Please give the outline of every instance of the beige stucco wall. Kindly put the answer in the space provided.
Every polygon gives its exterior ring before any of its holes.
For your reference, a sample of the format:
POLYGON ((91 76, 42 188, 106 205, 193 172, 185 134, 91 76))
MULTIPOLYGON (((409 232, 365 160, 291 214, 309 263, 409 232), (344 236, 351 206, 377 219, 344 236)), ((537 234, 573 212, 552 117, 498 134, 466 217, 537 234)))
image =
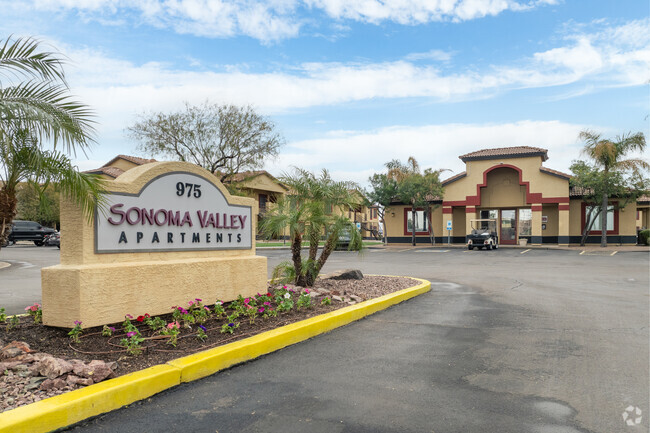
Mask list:
MULTIPOLYGON (((153 315, 168 313, 172 305, 186 305, 188 301, 198 297, 212 304, 218 299, 225 301, 235 299, 238 294, 249 296, 266 289, 266 257, 255 256, 255 242, 249 250, 189 251, 98 254, 94 253, 94 220, 91 224, 84 218, 79 208, 67 202, 61 202, 61 264, 42 269, 43 321, 48 326, 72 327, 75 320, 82 320, 84 328, 122 321, 126 314, 138 315, 148 313, 153 315)), ((256 227, 257 203, 249 198, 231 196, 215 176, 194 164, 178 162, 157 162, 133 168, 107 184, 107 189, 114 192, 137 194, 152 179, 162 174, 174 171, 182 171, 197 174, 213 184, 222 192, 230 204, 252 206, 252 220, 253 240, 256 227)))
MULTIPOLYGON (((522 181, 530 183, 530 193, 541 193, 545 197, 569 197, 569 186, 567 180, 539 171, 543 161, 541 157, 526 157, 522 158, 509 158, 488 160, 468 161, 466 165, 466 176, 445 186, 444 201, 458 201, 463 200, 468 196, 474 196, 478 193, 476 186, 483 183, 483 173, 490 168, 501 165, 512 165, 518 167, 522 170, 522 181)), ((507 171, 500 169, 494 169, 504 174, 496 176, 504 176, 507 171)), ((480 207, 486 207, 482 200, 480 207)), ((488 188, 492 184, 488 180, 488 188)), ((514 185, 518 185, 518 176, 517 181, 514 185)), ((514 189, 514 186, 508 187, 514 189)))
POLYGON ((517 207, 526 206, 526 187, 519 184, 519 174, 515 170, 508 168, 498 168, 487 173, 487 187, 481 188, 481 207, 486 208, 513 207, 517 207))
POLYGON ((558 236, 559 230, 559 221, 558 206, 554 204, 552 205, 543 205, 542 210, 542 216, 547 216, 546 230, 542 230, 542 236, 558 236))
POLYGON ((138 165, 134 163, 121 158, 117 158, 112 164, 111 162, 111 166, 114 167, 118 168, 124 171, 127 171, 132 169, 136 167, 138 167, 138 165))

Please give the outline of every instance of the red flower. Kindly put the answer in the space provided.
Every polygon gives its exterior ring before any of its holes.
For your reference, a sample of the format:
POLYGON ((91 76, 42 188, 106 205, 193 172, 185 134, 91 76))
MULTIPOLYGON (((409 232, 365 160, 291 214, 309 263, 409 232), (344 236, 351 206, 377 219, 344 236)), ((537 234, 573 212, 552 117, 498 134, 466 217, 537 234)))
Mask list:
POLYGON ((150 316, 147 312, 144 316, 146 318, 150 318, 150 316))
POLYGON ((145 316, 141 316, 143 315, 139 316, 138 316, 136 320, 139 322, 143 322, 145 318, 145 316))

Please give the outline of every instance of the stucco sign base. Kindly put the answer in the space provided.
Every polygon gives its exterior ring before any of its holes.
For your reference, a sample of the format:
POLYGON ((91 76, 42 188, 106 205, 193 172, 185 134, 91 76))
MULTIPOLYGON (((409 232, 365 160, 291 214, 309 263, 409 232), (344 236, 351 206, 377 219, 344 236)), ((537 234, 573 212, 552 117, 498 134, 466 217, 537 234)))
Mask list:
POLYGON ((42 270, 43 321, 44 325, 71 328, 80 320, 85 328, 124 321, 125 314, 136 316, 147 314, 156 315, 170 313, 172 306, 188 307, 188 301, 199 298, 206 304, 234 300, 239 295, 247 296, 266 291, 267 259, 255 254, 254 235, 256 231, 257 202, 252 198, 232 196, 213 174, 195 165, 181 162, 156 162, 142 165, 126 172, 113 181, 107 181, 104 209, 96 209, 92 221, 85 217, 81 209, 65 199, 61 202, 61 264, 42 270))
POLYGON ((192 259, 169 261, 84 265, 59 265, 42 270, 42 299, 47 308, 43 312, 44 325, 71 328, 76 320, 82 321, 84 328, 123 321, 125 313, 136 315, 150 314, 155 315, 170 313, 171 307, 176 305, 187 307, 187 303, 194 298, 200 298, 205 303, 213 303, 218 300, 234 300, 238 295, 249 296, 266 291, 266 258, 258 256, 245 257, 192 259))

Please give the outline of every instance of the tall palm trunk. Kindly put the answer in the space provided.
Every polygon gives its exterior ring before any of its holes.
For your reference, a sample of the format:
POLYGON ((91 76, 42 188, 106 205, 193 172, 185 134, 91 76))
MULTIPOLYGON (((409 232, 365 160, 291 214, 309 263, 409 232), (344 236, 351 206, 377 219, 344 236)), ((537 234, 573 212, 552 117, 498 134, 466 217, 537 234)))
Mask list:
POLYGON ((16 196, 15 191, 7 189, 4 187, 0 189, 0 248, 4 245, 9 235, 9 228, 16 214, 17 199, 16 196))

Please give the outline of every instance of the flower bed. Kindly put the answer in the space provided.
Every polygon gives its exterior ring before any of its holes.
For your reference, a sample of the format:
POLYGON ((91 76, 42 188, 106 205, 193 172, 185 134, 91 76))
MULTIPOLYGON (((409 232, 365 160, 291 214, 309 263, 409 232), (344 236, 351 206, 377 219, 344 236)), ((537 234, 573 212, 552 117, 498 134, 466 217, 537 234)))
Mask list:
MULTIPOLYGON (((308 291, 291 286, 269 288, 269 292, 249 298, 243 298, 224 304, 219 301, 210 303, 200 299, 189 300, 185 306, 174 306, 167 315, 152 317, 145 312, 126 317, 124 322, 85 330, 82 323, 75 322, 71 331, 43 326, 36 322, 40 320, 39 308, 28 307, 30 316, 5 318, 5 332, 0 334, 0 347, 13 340, 26 342, 32 350, 68 360, 78 366, 92 360, 103 360, 114 369, 114 376, 139 370, 183 356, 212 348, 355 303, 413 286, 415 281, 405 278, 368 276, 361 280, 319 280, 313 289, 308 291)), ((9 409, 83 386, 85 381, 70 380, 71 371, 64 373, 59 383, 61 389, 52 389, 50 381, 47 389, 37 388, 40 367, 16 369, 17 364, 6 370, 0 380, 0 411, 9 409)))

